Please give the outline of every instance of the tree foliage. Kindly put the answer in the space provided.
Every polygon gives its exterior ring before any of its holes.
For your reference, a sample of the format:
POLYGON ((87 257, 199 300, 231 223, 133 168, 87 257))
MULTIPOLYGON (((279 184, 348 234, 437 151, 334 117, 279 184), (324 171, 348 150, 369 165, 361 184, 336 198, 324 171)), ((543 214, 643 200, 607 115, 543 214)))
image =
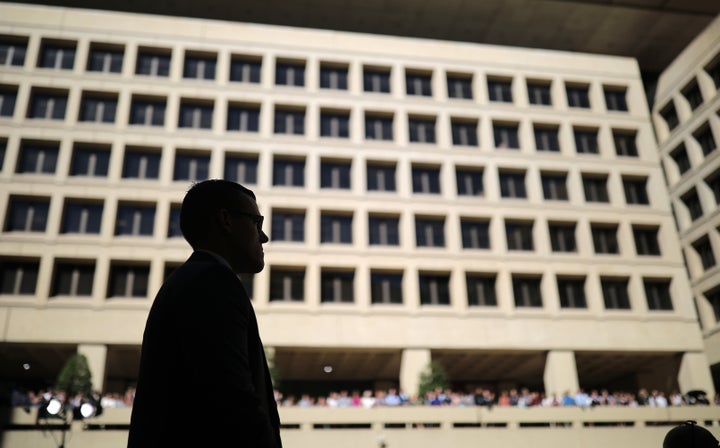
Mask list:
POLYGON ((60 390, 64 390, 69 399, 81 391, 86 396, 91 396, 92 392, 92 386, 91 373, 86 356, 80 353, 76 353, 66 361, 57 379, 55 387, 60 390))
POLYGON ((418 395, 420 398, 424 397, 428 391, 433 391, 437 388, 446 389, 449 387, 449 383, 445 369, 438 361, 431 361, 420 375, 418 395))

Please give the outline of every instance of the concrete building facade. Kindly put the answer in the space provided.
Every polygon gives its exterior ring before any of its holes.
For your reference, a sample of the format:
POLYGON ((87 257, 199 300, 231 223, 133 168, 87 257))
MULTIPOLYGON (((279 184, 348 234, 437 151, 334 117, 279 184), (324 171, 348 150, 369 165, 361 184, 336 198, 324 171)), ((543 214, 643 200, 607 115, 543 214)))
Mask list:
POLYGON ((165 277, 191 253, 178 231, 179 203, 193 180, 227 177, 255 190, 268 234, 265 271, 244 280, 254 302, 264 343, 271 348, 282 385, 290 392, 398 386, 412 393, 430 359, 442 363, 455 388, 527 386, 553 395, 582 388, 714 390, 708 359, 720 362, 712 341, 719 314, 712 307, 718 269, 699 272, 690 250, 703 232, 718 254, 717 211, 696 223, 672 216, 690 185, 707 184, 698 194, 705 206, 713 201, 712 170, 698 160, 692 179, 670 175, 670 148, 705 123, 718 136, 717 70, 705 70, 713 60, 701 44, 692 73, 684 65, 659 83, 657 104, 679 95, 674 78, 695 75, 706 100, 675 133, 661 135, 658 149, 651 118, 659 124, 661 112, 650 113, 637 62, 630 58, 123 13, 4 4, 0 27, 0 214, 3 224, 0 242, 0 375, 6 381, 52 379, 68 355, 78 350, 89 357, 97 389, 122 390, 135 380, 143 327, 153 297, 165 277), (704 328, 698 327, 693 292, 704 328))

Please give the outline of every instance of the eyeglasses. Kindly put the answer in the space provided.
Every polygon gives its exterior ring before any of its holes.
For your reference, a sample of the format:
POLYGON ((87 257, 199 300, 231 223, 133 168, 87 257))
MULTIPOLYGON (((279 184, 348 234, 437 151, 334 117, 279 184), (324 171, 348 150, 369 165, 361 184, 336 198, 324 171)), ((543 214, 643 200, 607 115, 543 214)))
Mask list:
POLYGON ((264 216, 256 214, 246 212, 238 211, 233 211, 234 214, 241 215, 249 218, 256 226, 258 230, 258 231, 262 231, 262 227, 264 222, 264 216))

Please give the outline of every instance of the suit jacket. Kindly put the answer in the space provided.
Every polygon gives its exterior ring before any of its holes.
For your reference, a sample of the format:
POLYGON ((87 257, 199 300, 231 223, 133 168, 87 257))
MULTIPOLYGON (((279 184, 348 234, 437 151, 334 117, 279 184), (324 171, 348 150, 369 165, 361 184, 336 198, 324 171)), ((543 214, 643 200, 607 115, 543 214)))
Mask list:
POLYGON ((280 424, 270 376, 253 307, 241 282, 231 269, 210 253, 194 252, 189 259, 168 278, 156 296, 147 320, 143 340, 138 382, 132 412, 128 448, 171 447, 216 447, 281 448, 280 424))

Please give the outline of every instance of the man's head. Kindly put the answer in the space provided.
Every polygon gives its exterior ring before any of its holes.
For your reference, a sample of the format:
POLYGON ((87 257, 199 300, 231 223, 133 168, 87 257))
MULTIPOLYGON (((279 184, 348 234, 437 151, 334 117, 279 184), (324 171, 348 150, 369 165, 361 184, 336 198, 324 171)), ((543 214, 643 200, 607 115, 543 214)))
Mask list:
POLYGON ((718 448, 719 442, 710 431, 703 427, 699 426, 693 421, 688 421, 670 430, 666 435, 663 442, 663 448, 718 448))
POLYGON ((183 201, 180 216, 180 228, 185 238, 194 250, 203 249, 212 251, 224 257, 236 273, 258 273, 264 268, 264 257, 262 244, 268 241, 268 237, 262 230, 262 217, 259 213, 254 193, 242 185, 227 180, 211 179, 194 184, 187 193, 183 201))

